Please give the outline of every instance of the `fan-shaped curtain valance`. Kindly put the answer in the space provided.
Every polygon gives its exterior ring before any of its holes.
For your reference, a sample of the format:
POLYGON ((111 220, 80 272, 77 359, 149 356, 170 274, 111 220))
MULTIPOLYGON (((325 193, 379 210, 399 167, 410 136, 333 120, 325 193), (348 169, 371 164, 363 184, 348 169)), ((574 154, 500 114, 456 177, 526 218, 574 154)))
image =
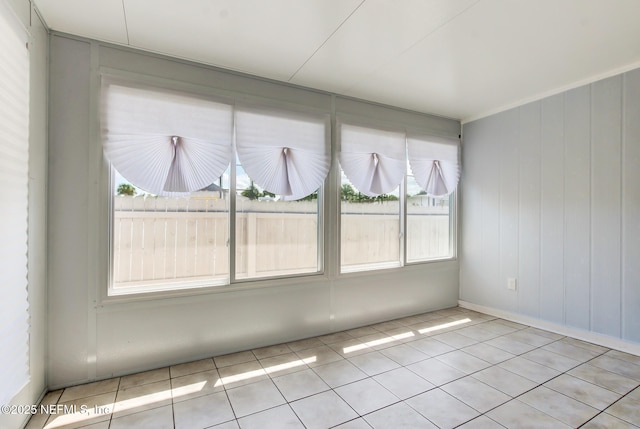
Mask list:
POLYGON ((341 143, 340 162, 345 174, 352 184, 363 194, 373 197, 393 191, 402 181, 406 171, 405 133, 386 131, 343 124, 341 128, 341 143))
POLYGON ((310 118, 247 110, 236 110, 236 148, 239 159, 245 171, 259 186, 272 193, 286 197, 291 200, 300 199, 312 193, 322 186, 330 168, 330 151, 326 139, 327 118, 323 117, 310 118))
POLYGON ((210 185, 226 170, 231 158, 232 122, 232 106, 192 96, 163 90, 153 90, 106 83, 103 88, 102 125, 104 152, 116 170, 133 185, 153 194, 164 194, 176 192, 192 192, 210 185))
POLYGON ((453 140, 436 138, 430 139, 409 137, 407 142, 409 162, 414 176, 417 183, 426 191, 428 196, 435 197, 443 197, 452 193, 456 188, 459 180, 460 170, 458 159, 459 143, 457 140, 453 140))

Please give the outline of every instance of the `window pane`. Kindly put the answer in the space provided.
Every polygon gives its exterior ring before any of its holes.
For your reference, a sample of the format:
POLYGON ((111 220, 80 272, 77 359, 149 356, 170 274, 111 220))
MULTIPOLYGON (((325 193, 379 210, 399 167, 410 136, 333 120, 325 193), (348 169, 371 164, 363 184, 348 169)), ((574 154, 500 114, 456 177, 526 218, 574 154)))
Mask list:
POLYGON ((236 205, 236 279, 246 279, 319 272, 322 268, 318 256, 319 214, 318 192, 301 200, 293 201, 286 201, 281 197, 265 191, 249 179, 241 165, 236 166, 236 186, 238 190, 236 205))
POLYGON ((407 262, 414 262, 451 257, 450 222, 450 198, 432 198, 427 196, 425 191, 420 189, 413 176, 409 175, 407 179, 407 226, 406 230, 407 244, 407 262))
POLYGON ((229 279, 228 222, 228 172, 216 182, 201 190, 170 197, 146 194, 129 183, 117 173, 113 201, 113 292, 118 293, 146 290, 171 289, 227 284, 229 279))
POLYGON ((390 193, 375 197, 368 197, 358 192, 342 172, 341 190, 341 271, 345 272, 384 268, 400 266, 400 203, 398 197, 398 187, 390 193))

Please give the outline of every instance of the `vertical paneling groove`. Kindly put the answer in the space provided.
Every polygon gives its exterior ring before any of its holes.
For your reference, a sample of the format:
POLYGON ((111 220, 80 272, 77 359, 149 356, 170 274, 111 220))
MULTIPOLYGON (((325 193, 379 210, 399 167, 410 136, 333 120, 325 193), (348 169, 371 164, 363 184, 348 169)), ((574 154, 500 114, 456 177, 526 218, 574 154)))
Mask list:
POLYGON ((542 105, 541 137, 542 145, 541 204, 540 289, 540 318, 558 323, 564 323, 564 209, 563 205, 564 195, 564 144, 563 140, 564 126, 564 98, 561 94, 543 100, 542 105))
POLYGON ((518 277, 518 253, 519 172, 518 163, 513 161, 519 159, 519 148, 517 143, 519 139, 519 109, 504 113, 507 118, 504 122, 501 133, 504 139, 504 143, 499 155, 500 159, 501 182, 499 214, 500 232, 500 276, 497 287, 500 292, 495 300, 511 311, 515 311, 517 307, 517 291, 506 291, 506 279, 518 277))
POLYGON ((589 329, 590 311, 590 199, 591 192, 590 177, 591 154, 590 147, 590 105, 591 93, 589 85, 565 93, 564 119, 565 127, 564 143, 565 147, 565 160, 564 170, 565 184, 564 205, 565 241, 564 249, 565 275, 564 279, 566 300, 565 313, 566 325, 587 330, 589 329))
POLYGON ((623 144, 623 188, 623 203, 622 234, 623 238, 622 263, 622 314, 623 318, 622 331, 623 338, 630 341, 640 342, 640 206, 640 69, 629 72, 625 75, 623 115, 624 113, 623 144))
POLYGON ((627 78, 627 74, 623 74, 621 77, 620 102, 620 110, 621 114, 620 123, 620 134, 621 138, 620 145, 620 192, 619 197, 621 202, 620 217, 620 235, 619 250, 621 256, 619 260, 620 280, 620 294, 621 298, 619 304, 619 313, 620 335, 623 338, 625 330, 625 319, 624 321, 625 311, 623 303, 625 292, 625 281, 624 258, 624 247, 626 242, 624 216, 626 205, 624 197, 625 191, 625 168, 624 159, 626 136, 625 132, 626 124, 626 120, 625 103, 626 99, 625 94, 627 78))
POLYGON ((484 178, 482 197, 482 251, 483 255, 480 270, 484 283, 495 289, 500 285, 499 278, 500 266, 500 262, 497 256, 500 252, 499 243, 500 231, 499 216, 495 213, 499 210, 500 198, 500 171, 495 168, 489 168, 499 154, 503 146, 504 139, 504 135, 495 135, 487 139, 485 147, 489 149, 481 152, 483 161, 481 172, 484 178))
POLYGON ((567 119, 564 113, 567 108, 567 94, 561 94, 562 98, 562 241, 562 323, 564 326, 567 322, 567 264, 566 259, 567 247, 565 241, 567 238, 567 209, 566 205, 567 197, 567 176, 566 172, 567 158, 567 147, 566 143, 567 137, 567 119))
POLYGON ((599 333, 619 337, 621 332, 620 327, 620 257, 620 241, 621 237, 620 222, 621 201, 620 196, 620 175, 621 137, 620 133, 621 111, 620 107, 621 77, 617 76, 593 84, 592 149, 593 153, 592 172, 592 230, 593 238, 591 251, 592 255, 592 330, 599 333))
POLYGON ((519 235, 519 263, 518 276, 519 280, 518 295, 518 308, 521 313, 535 317, 539 317, 540 275, 540 174, 541 156, 540 158, 541 102, 536 102, 520 107, 520 155, 519 160, 520 186, 519 235))

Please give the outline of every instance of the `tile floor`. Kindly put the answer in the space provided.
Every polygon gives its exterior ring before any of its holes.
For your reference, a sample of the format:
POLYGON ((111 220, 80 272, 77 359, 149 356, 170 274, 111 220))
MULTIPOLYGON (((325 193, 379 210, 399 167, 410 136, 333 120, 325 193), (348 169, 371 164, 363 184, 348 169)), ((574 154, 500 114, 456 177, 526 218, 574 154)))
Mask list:
POLYGON ((69 388, 48 393, 41 403, 52 406, 55 413, 34 415, 27 428, 85 428, 89 429, 152 428, 200 429, 267 428, 461 428, 640 428, 640 357, 460 308, 452 308, 294 342, 212 358, 69 388))

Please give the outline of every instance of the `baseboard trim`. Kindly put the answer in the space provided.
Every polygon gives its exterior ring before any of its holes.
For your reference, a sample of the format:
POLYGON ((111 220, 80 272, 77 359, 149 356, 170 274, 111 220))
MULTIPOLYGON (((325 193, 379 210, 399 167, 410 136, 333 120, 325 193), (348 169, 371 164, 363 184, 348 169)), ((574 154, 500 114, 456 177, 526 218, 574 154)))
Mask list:
POLYGON ((519 323, 553 332, 562 335, 568 336, 605 347, 640 356, 640 344, 633 343, 605 335, 570 327, 506 311, 459 300, 458 303, 460 307, 519 323))

